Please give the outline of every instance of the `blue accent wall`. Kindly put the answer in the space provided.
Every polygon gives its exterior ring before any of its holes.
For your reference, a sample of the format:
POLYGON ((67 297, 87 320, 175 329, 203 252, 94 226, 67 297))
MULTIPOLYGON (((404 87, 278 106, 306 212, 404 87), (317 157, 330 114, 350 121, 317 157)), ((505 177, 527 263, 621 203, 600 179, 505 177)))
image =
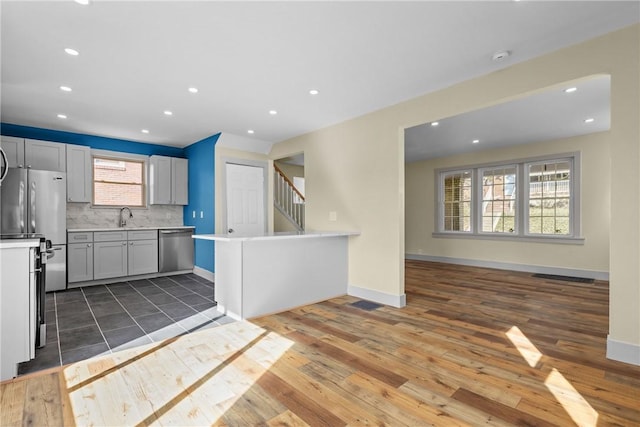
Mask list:
POLYGON ((175 147, 137 142, 91 135, 46 129, 12 124, 4 123, 0 123, 0 132, 2 135, 64 143, 88 146, 92 148, 113 151, 145 155, 159 155, 185 158, 184 149, 175 147))
MULTIPOLYGON (((183 215, 185 225, 194 225, 196 234, 213 234, 215 230, 215 194, 214 187, 215 171, 214 154, 215 146, 220 134, 216 134, 188 146, 184 149, 185 155, 189 162, 189 204, 185 206, 183 215), (194 211, 196 218, 192 218, 194 211)), ((214 241, 195 240, 195 266, 214 273, 214 241)))

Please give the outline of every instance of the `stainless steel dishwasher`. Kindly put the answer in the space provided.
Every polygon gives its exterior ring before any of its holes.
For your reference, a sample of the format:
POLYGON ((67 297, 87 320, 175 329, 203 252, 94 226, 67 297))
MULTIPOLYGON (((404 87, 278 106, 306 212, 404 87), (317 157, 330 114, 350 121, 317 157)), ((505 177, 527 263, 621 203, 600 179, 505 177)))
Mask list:
POLYGON ((181 228, 177 229, 159 229, 159 243, 158 247, 159 253, 159 272, 169 272, 187 270, 193 270, 194 264, 194 241, 192 237, 194 229, 190 228, 186 229, 181 228))

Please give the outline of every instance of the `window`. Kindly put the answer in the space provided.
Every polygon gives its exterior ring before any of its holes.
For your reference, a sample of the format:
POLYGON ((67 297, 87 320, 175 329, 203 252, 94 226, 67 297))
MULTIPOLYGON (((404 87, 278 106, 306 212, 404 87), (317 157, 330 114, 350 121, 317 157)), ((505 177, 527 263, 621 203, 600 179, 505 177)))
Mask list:
POLYGON ((559 161, 546 162, 527 164, 527 171, 529 183, 528 196, 528 234, 554 235, 571 235, 571 162, 567 160, 559 161))
POLYGON ((142 207, 146 206, 145 187, 145 161, 125 159, 118 159, 103 157, 93 157, 93 204, 96 206, 119 206, 142 207))
POLYGON ((443 220, 442 227, 445 231, 454 231, 471 232, 471 217, 472 175, 469 169, 464 171, 457 171, 443 174, 442 205, 442 215, 443 220))
POLYGON ((507 233, 512 233, 516 232, 516 187, 517 167, 514 165, 507 166, 493 169, 481 169, 482 185, 482 203, 480 208, 481 224, 481 232, 507 233))
POLYGON ((443 235, 496 236, 522 238, 553 238, 580 239, 577 235, 580 229, 577 197, 579 193, 579 178, 578 173, 579 153, 573 153, 567 156, 530 159, 486 165, 473 166, 465 169, 437 171, 438 197, 437 234, 443 235))

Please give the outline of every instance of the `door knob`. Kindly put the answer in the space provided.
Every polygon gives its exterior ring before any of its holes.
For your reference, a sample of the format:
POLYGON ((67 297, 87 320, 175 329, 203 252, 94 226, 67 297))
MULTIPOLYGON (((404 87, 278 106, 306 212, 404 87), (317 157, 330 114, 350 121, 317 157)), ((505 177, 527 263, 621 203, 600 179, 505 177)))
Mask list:
POLYGON ((232 233, 235 231, 231 228, 229 228, 228 231, 228 233, 232 233))

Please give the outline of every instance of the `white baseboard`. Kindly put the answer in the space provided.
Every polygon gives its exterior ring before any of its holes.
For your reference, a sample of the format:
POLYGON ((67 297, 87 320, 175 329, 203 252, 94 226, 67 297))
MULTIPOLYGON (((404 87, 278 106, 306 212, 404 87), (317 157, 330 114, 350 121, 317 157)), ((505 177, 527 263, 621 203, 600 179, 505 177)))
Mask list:
POLYGON ((609 280, 609 272, 566 268, 558 267, 550 267, 511 263, 492 261, 475 260, 470 259, 413 254, 406 253, 404 259, 437 262, 470 266, 500 269, 533 273, 558 275, 576 277, 588 278, 607 281, 609 280))
POLYGON ((348 285, 347 291, 348 295, 360 298, 377 303, 394 307, 401 308, 406 306, 406 294, 398 295, 394 295, 351 285, 348 285))
POLYGON ((204 278, 213 282, 215 282, 215 274, 212 272, 197 266, 194 266, 193 273, 198 276, 204 278))
POLYGON ((607 348, 606 357, 610 359, 622 362, 640 366, 640 345, 614 340, 607 336, 607 348))

